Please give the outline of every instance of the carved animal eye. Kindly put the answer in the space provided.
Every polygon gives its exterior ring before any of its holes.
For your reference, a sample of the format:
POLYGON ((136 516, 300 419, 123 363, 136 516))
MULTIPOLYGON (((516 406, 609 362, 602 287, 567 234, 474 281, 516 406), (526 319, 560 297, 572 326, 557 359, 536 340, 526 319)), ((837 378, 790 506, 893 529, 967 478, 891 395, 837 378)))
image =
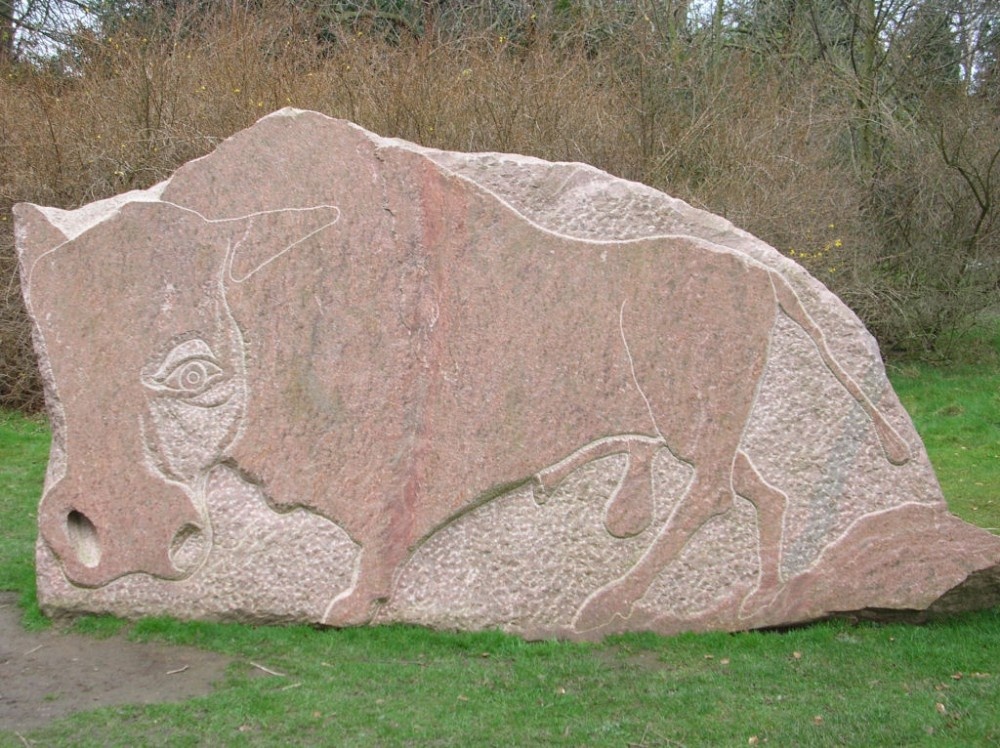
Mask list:
POLYGON ((216 358, 210 347, 202 339, 194 338, 178 344, 165 356, 156 371, 145 375, 144 379, 146 386, 158 391, 185 398, 195 398, 207 392, 217 383, 226 379, 228 375, 216 358))
POLYGON ((170 390, 192 396, 199 395, 224 376, 223 370, 213 361, 202 358, 186 360, 174 367, 163 379, 160 384, 170 390))

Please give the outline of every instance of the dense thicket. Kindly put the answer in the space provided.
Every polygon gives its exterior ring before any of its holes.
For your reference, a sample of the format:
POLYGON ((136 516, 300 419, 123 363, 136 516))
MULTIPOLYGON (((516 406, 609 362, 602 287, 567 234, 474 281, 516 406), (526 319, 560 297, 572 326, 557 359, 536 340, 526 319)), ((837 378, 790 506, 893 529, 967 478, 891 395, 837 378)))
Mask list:
POLYGON ((844 299, 874 331, 887 355, 949 356, 962 333, 995 311, 1000 291, 997 178, 1000 153, 1000 83, 996 0, 722 0, 692 6, 687 0, 554 0, 381 0, 286 2, 267 0, 215 3, 184 0, 79 2, 0 2, 0 405, 37 408, 40 392, 16 275, 10 209, 19 200, 67 208, 153 183, 271 110, 292 105, 350 119, 377 132, 447 149, 515 151, 554 160, 579 160, 666 191, 733 220, 803 264, 844 299))

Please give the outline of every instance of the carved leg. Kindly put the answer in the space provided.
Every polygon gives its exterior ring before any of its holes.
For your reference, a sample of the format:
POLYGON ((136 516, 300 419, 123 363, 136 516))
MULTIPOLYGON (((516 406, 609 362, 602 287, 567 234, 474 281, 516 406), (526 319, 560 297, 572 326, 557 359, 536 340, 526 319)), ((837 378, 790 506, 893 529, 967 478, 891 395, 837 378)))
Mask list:
POLYGON ((604 524, 609 533, 615 537, 624 538, 636 535, 647 529, 653 520, 654 506, 652 490, 652 462, 662 445, 646 441, 634 440, 629 444, 629 456, 627 469, 620 483, 608 501, 605 513, 604 524))
POLYGON ((771 602, 781 589, 780 566, 784 516, 787 505, 787 495, 766 483, 743 452, 738 452, 734 464, 733 479, 736 493, 752 502, 756 507, 759 537, 760 571, 757 587, 743 600, 740 611, 741 617, 747 617, 771 602))
POLYGON ((574 627, 579 633, 594 629, 609 622, 616 616, 627 619, 635 602, 641 598, 664 567, 678 556, 692 536, 711 518, 732 508, 732 491, 729 481, 731 461, 725 470, 711 469, 703 471, 704 479, 697 474, 687 494, 683 497, 666 523, 645 553, 625 575, 592 594, 582 605, 573 622, 574 627))
POLYGON ((379 605, 387 600, 392 578, 381 579, 386 576, 384 563, 379 563, 375 553, 368 552, 363 548, 360 552, 354 583, 350 588, 337 595, 328 606, 323 617, 322 623, 329 626, 342 627, 362 625, 369 623, 377 611, 379 605))

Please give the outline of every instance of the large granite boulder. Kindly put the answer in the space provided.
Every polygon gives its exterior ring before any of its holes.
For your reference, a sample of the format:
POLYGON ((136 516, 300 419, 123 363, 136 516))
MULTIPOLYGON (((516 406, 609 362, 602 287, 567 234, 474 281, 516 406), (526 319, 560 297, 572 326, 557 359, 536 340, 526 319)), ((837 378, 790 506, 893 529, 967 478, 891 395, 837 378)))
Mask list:
POLYGON ((285 109, 263 119, 157 186, 69 211, 20 204, 16 210, 23 289, 32 321, 55 436, 40 509, 37 560, 40 602, 45 610, 346 625, 398 621, 461 629, 496 627, 530 636, 596 637, 621 630, 739 629, 789 624, 846 612, 952 610, 997 602, 1000 539, 949 516, 922 444, 886 379, 875 342, 851 312, 799 266, 731 224, 665 195, 581 164, 549 163, 519 155, 440 153, 313 113, 285 109))

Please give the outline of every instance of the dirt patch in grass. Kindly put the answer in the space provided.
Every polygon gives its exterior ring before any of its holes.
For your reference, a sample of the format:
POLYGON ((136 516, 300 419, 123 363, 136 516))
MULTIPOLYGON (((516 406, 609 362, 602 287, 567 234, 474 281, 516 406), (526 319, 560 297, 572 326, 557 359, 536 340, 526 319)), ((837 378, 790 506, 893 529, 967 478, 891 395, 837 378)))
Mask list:
POLYGON ((231 660, 221 655, 193 648, 128 642, 121 633, 104 640, 70 633, 54 628, 40 632, 27 632, 22 628, 15 593, 0 593, 0 730, 26 730, 43 726, 52 720, 78 712, 113 705, 173 702, 211 693, 214 683, 221 681, 231 660))

